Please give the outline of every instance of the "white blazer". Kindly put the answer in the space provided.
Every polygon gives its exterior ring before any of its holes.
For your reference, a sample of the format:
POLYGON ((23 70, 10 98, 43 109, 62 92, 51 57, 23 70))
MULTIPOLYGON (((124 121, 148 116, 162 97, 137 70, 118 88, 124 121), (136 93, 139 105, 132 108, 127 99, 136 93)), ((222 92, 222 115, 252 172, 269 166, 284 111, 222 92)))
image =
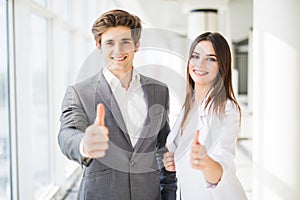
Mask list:
POLYGON ((222 118, 205 108, 205 100, 200 106, 198 110, 189 121, 182 135, 180 127, 183 118, 184 110, 182 110, 167 139, 167 147, 170 152, 174 152, 174 157, 178 181, 179 191, 182 200, 194 200, 198 199, 213 200, 243 200, 247 199, 245 192, 241 184, 236 175, 236 168, 234 160, 235 157, 236 141, 239 131, 240 123, 240 117, 239 112, 231 101, 228 100, 226 104, 225 113, 225 117, 222 118), (209 184, 204 178, 201 171, 192 169, 189 161, 190 157, 190 150, 196 130, 200 130, 199 140, 200 144, 204 145, 209 156, 216 161, 222 166, 223 172, 221 179, 217 185, 209 184))

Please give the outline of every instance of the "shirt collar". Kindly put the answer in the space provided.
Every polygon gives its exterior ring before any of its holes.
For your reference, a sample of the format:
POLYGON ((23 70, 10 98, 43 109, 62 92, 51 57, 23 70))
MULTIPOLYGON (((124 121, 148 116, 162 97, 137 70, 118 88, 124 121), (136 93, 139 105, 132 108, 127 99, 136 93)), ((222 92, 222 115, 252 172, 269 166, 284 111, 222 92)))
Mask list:
MULTIPOLYGON (((109 70, 106 67, 103 71, 103 74, 106 80, 110 86, 111 88, 115 88, 119 83, 120 85, 120 82, 118 78, 109 70)), ((130 83, 130 87, 133 84, 139 84, 140 82, 140 76, 138 72, 137 72, 135 68, 133 68, 132 71, 132 79, 130 83)))

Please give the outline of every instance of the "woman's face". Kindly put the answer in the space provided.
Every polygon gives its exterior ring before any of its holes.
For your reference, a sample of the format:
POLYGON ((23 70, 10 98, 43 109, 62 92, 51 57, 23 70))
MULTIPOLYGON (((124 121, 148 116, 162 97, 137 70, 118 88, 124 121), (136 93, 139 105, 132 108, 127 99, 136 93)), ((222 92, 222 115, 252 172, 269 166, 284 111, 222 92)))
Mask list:
POLYGON ((191 77, 195 83, 195 86, 199 86, 204 87, 211 88, 215 82, 215 80, 219 72, 217 58, 213 47, 210 41, 200 41, 196 46, 192 54, 191 58, 189 62, 189 73, 191 77))

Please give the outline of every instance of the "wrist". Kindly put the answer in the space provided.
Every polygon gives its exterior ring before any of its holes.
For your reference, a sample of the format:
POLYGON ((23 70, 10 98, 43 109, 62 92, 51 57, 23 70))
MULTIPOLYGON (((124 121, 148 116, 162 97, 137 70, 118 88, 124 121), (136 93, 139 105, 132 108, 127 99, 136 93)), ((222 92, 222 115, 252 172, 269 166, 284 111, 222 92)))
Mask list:
POLYGON ((79 146, 79 151, 82 157, 87 158, 89 158, 89 154, 85 151, 83 139, 82 139, 79 146))

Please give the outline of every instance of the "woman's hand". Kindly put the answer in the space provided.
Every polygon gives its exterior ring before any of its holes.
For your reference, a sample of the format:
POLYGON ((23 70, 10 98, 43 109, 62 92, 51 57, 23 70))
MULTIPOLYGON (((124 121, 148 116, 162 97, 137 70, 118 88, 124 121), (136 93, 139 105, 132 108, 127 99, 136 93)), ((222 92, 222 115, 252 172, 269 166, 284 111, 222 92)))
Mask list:
POLYGON ((207 154, 205 147, 199 143, 198 139, 200 133, 197 129, 191 149, 190 158, 190 163, 192 168, 196 169, 201 171, 204 176, 206 181, 212 184, 217 184, 220 180, 223 173, 223 170, 221 165, 210 157, 207 154))
POLYGON ((206 150, 204 146, 200 144, 198 140, 200 132, 198 129, 194 137, 193 143, 191 147, 190 159, 190 163, 192 167, 192 168, 201 170, 205 169, 205 168, 207 165, 208 158, 206 150))
POLYGON ((176 169, 174 159, 174 153, 169 152, 165 152, 167 153, 164 153, 163 158, 163 163, 165 167, 166 170, 169 171, 173 172, 177 170, 176 169))

